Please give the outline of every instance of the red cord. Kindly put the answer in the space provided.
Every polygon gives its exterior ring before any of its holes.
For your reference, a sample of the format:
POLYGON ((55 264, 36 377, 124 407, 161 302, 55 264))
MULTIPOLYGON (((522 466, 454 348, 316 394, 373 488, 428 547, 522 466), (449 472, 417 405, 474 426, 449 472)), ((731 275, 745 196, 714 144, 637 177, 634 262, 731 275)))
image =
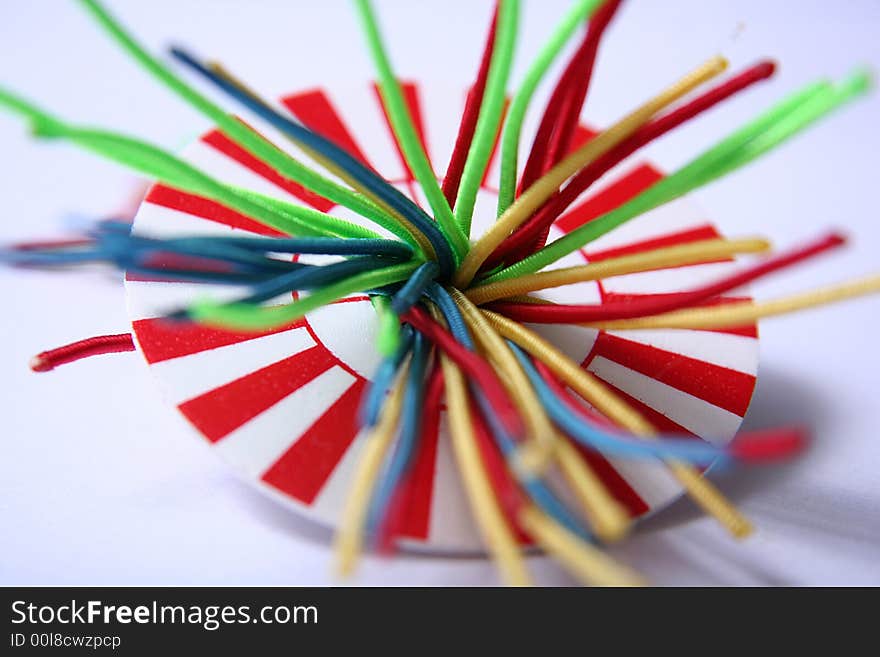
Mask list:
POLYGON ((464 372, 479 387, 489 403, 498 415, 499 419, 513 438, 521 438, 524 434, 523 424, 517 411, 495 371, 488 362, 459 343, 453 335, 427 315, 425 311, 416 306, 410 309, 402 318, 423 334, 459 365, 464 372))
POLYGON ((589 22, 587 31, 578 49, 574 54, 554 89, 546 107, 520 181, 520 190, 528 189, 539 177, 559 161, 569 149, 590 84, 599 43, 604 32, 623 0, 611 0, 600 7, 589 22))
POLYGON ((97 336, 82 340, 40 353, 32 358, 30 364, 31 369, 36 372, 44 372, 49 371, 61 365, 98 355, 133 351, 135 347, 131 333, 97 336))
POLYGON ((640 148, 717 104, 757 82, 769 78, 775 72, 775 63, 768 61, 762 61, 680 107, 662 116, 652 120, 605 154, 583 169, 571 179, 566 187, 554 196, 533 216, 499 245, 483 266, 483 270, 489 270, 505 261, 514 262, 541 248, 546 242, 550 226, 586 189, 611 169, 640 148))
POLYGON ((740 460, 748 462, 762 462, 784 460, 803 450, 808 445, 808 432, 804 429, 797 426, 772 430, 763 430, 739 434, 731 444, 729 448, 731 454, 740 460))
MULTIPOLYGON (((785 427, 777 429, 769 429, 740 433, 727 449, 730 455, 744 462, 763 462, 784 460, 803 450, 807 443, 807 431, 798 427, 785 427)), ((570 393, 544 363, 537 359, 533 359, 534 364, 554 394, 564 402, 568 408, 587 422, 614 431, 621 430, 608 419, 578 402, 575 396, 570 393)))
POLYGON ((450 207, 454 207, 458 192, 461 179, 475 131, 486 86, 495 41, 498 7, 497 2, 495 8, 486 43, 483 53, 476 81, 468 95, 454 147, 442 186, 443 193, 450 207))
POLYGON ((637 318, 669 312, 697 304, 746 284, 762 276, 789 266, 844 244, 845 238, 836 232, 805 246, 771 258, 714 282, 683 293, 593 305, 563 305, 516 303, 493 303, 490 307, 512 319, 523 322, 544 323, 575 323, 637 318))
POLYGON ((523 544, 532 543, 531 539, 521 527, 518 521, 518 517, 526 502, 526 497, 511 475, 504 458, 493 440, 487 423, 476 404, 471 403, 471 414, 475 440, 478 447, 485 471, 496 499, 509 525, 513 530, 519 542, 523 544))
MULTIPOLYGON (((377 529, 376 543, 379 553, 390 554, 396 550, 396 539, 405 538, 403 534, 403 523, 407 516, 409 508, 409 501, 407 493, 411 490, 411 482, 415 469, 411 463, 408 471, 401 480, 391 497, 385 519, 377 529)), ((422 417, 422 436, 425 427, 439 427, 439 420, 445 383, 439 361, 435 359, 428 378, 422 417)), ((417 449, 423 449, 422 444, 417 449)), ((414 455, 414 461, 418 456, 414 455)))

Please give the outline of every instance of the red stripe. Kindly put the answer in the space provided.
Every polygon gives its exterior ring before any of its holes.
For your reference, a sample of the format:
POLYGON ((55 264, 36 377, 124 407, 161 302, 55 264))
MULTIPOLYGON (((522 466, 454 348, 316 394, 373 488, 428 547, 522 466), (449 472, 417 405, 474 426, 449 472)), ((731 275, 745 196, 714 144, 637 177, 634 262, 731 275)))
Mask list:
POLYGON ((301 122, 312 130, 329 139, 368 166, 372 167, 366 157, 330 100, 323 90, 317 89, 285 97, 281 101, 301 122))
POLYGON ((322 212, 326 212, 335 207, 334 203, 318 195, 292 180, 283 176, 269 165, 239 146, 219 131, 213 130, 202 137, 201 140, 235 161, 282 189, 294 197, 322 212))
POLYGON ((600 331, 594 346, 593 357, 600 356, 624 366, 737 415, 744 416, 748 407, 755 384, 755 376, 626 339, 600 331))
MULTIPOLYGON (((418 139, 430 163, 431 160, 430 153, 426 143, 424 123, 418 91, 416 84, 412 82, 399 81, 404 100, 413 122, 418 139)), ((374 82, 373 89, 380 106, 386 125, 406 174, 406 180, 414 181, 415 177, 407 161, 401 145, 396 135, 382 97, 379 85, 374 82)))
POLYGON ((212 442, 219 440, 254 417, 272 406, 336 364, 336 359, 322 344, 316 346, 219 387, 180 405, 181 412, 212 442))
POLYGON ((505 98, 497 131, 495 135, 492 151, 487 163, 483 178, 480 185, 484 187, 489 187, 489 177, 493 163, 499 155, 499 150, 503 126, 505 122, 510 103, 510 98, 505 98))
MULTIPOLYGON (((603 292, 602 297, 603 302, 616 303, 654 298, 674 297, 686 293, 644 294, 623 294, 603 292)), ((757 325, 751 324, 746 326, 715 328, 693 329, 697 330, 722 333, 754 338, 758 338, 758 330, 757 325)), ((735 302, 750 301, 750 297, 737 297, 726 296, 715 298, 687 308, 688 309, 717 306, 735 302)))
POLYGON ((613 209, 628 201, 661 179, 663 175, 656 169, 648 164, 643 164, 605 188, 569 210, 556 221, 556 226, 567 233, 613 209))
POLYGON ((256 220, 211 200, 162 185, 157 183, 150 189, 144 201, 150 203, 188 214, 231 227, 266 236, 284 236, 285 234, 273 228, 264 225, 256 220))
POLYGON ((305 323, 302 318, 281 327, 259 332, 238 332, 212 328, 192 322, 174 322, 161 318, 135 320, 132 325, 142 352, 147 362, 151 364, 218 348, 302 327, 305 323))
POLYGON ((641 241, 634 242, 623 246, 585 254, 590 262, 596 262, 616 257, 637 254, 656 249, 704 240, 721 238, 720 234, 710 223, 705 225, 689 228, 681 231, 673 232, 657 237, 641 241))
POLYGON ((269 469, 262 478, 265 482, 307 504, 311 504, 317 496, 347 451, 360 430, 357 411, 366 382, 360 378, 304 433, 290 447, 269 469))
POLYGON ((395 524, 395 531, 397 535, 427 540, 429 533, 432 501, 434 486, 436 457, 439 434, 440 413, 439 397, 431 409, 425 409, 424 422, 419 438, 418 450, 410 470, 399 491, 401 508, 400 520, 395 524))

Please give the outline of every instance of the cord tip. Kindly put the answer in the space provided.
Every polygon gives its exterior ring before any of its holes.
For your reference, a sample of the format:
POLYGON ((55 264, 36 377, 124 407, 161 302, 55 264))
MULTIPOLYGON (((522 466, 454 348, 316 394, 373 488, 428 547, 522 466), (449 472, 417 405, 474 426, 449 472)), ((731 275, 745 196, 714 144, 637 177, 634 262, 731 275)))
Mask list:
POLYGON ((30 369, 35 372, 45 372, 53 370, 54 367, 50 361, 44 358, 42 353, 34 356, 30 359, 29 364, 30 369))

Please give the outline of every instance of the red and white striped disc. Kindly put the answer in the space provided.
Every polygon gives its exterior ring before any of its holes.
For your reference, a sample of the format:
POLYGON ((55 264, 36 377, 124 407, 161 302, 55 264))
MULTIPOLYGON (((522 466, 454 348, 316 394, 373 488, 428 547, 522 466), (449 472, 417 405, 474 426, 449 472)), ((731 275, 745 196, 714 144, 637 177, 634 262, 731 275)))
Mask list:
MULTIPOLYGON (((316 311, 289 326, 257 334, 225 332, 196 326, 170 328, 158 318, 200 297, 235 298, 244 290, 227 287, 127 278, 128 307, 138 347, 166 393, 192 425, 241 475, 293 508, 326 525, 336 526, 363 443, 357 424, 359 399, 379 361, 373 346, 376 328, 372 308, 365 296, 354 296, 316 311)), ((689 434, 722 444, 737 432, 754 389, 757 360, 757 329, 604 331, 544 325, 538 329, 627 399, 662 431, 689 434)), ((362 88, 317 89, 286 96, 280 102, 298 120, 342 145, 423 206, 428 207, 393 138, 374 87, 366 83, 362 88)), ((480 551, 482 543, 472 522, 441 415, 439 427, 422 438, 410 483, 408 513, 402 524, 408 545, 443 551, 480 551)), ((246 217, 204 199, 155 184, 148 193, 135 218, 136 234, 165 237, 191 235, 279 234, 246 217)), ((364 219, 290 182, 213 130, 184 150, 183 157, 222 181, 363 223, 364 219)), ((562 267, 656 247, 719 236, 715 228, 687 201, 679 200, 643 215, 556 264, 562 267)), ((732 260, 622 276, 550 290, 545 297, 565 303, 590 303, 633 297, 674 294, 731 271, 732 260)), ((636 517, 669 504, 682 493, 679 483, 657 462, 621 460, 590 453, 588 460, 636 517)), ((405 96, 439 179, 449 159, 466 95, 439 87, 404 84, 405 96)), ((647 163, 626 163, 578 200, 556 223, 551 240, 628 199, 663 175, 647 163)), ((496 193, 488 182, 498 180, 497 148, 477 202, 472 234, 479 235, 494 220, 496 193)), ((311 160, 268 125, 254 121, 254 128, 307 163, 311 160)), ((582 127, 577 138, 581 142, 593 133, 582 127)))

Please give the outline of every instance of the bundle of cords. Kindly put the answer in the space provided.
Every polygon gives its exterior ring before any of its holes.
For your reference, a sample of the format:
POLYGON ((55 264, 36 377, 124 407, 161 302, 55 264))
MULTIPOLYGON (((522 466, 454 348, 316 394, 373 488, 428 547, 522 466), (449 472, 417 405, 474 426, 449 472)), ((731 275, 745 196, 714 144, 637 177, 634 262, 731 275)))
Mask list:
MULTIPOLYGON (((558 261, 630 221, 746 165, 870 89, 870 76, 860 70, 840 82, 820 81, 794 91, 666 177, 552 242, 548 229, 577 198, 617 164, 652 141, 775 73, 775 65, 764 61, 706 89, 728 66, 720 56, 708 60, 607 128, 576 144, 576 131, 603 36, 622 0, 577 0, 537 56, 508 104, 506 97, 518 31, 520 0, 498 0, 475 83, 469 93, 445 179, 439 184, 424 151, 369 1, 355 1, 378 76, 381 99, 403 156, 428 201, 424 210, 345 148, 270 105, 222 66, 175 47, 169 53, 178 64, 203 78, 238 107, 260 117, 334 176, 330 178, 291 156, 193 88, 145 50, 94 0, 79 0, 108 34, 151 75, 207 118, 240 149, 306 189, 369 220, 381 233, 325 213, 223 183, 169 152, 132 137, 70 124, 11 92, 0 88, 0 107, 27 120, 35 137, 64 139, 116 161, 168 187, 205 198, 273 230, 277 237, 142 237, 121 221, 104 221, 76 240, 15 244, 0 252, 1 261, 19 268, 62 268, 89 263, 108 263, 128 273, 166 280, 229 285, 244 291, 232 301, 206 298, 167 314, 170 328, 197 322, 220 330, 263 331, 288 324, 323 306, 356 294, 369 296, 378 315, 380 364, 362 398, 359 422, 367 434, 335 542, 340 572, 350 572, 365 545, 386 551, 398 547, 407 503, 405 492, 426 427, 435 426, 445 404, 451 443, 475 524, 505 583, 519 585, 531 583, 522 547, 536 544, 585 584, 636 585, 643 579, 601 549, 627 535, 632 515, 598 475, 590 454, 662 462, 697 504, 738 538, 751 532, 749 521, 702 475, 706 467, 788 458, 804 446, 804 430, 785 428, 738 435, 730 444, 659 432, 641 410, 524 323, 585 326, 601 330, 660 329, 721 329, 751 325, 761 318, 880 291, 880 275, 768 302, 738 301, 718 303, 719 295, 842 246, 844 239, 836 232, 774 255, 765 238, 707 239, 620 255, 578 266, 553 268, 558 261), (762 254, 757 263, 675 295, 571 305, 551 303, 535 294, 575 283, 726 259, 743 254, 762 254), (583 36, 550 95, 526 162, 518 162, 524 117, 539 85, 582 25, 583 36), (476 198, 500 133, 501 157, 497 219, 483 235, 471 235, 476 198), (298 260, 302 255, 331 256, 314 265, 298 260), (562 475, 550 486, 550 472, 562 475)), ((37 355, 31 366, 41 372, 89 355, 134 349, 130 334, 95 337, 37 355)))

